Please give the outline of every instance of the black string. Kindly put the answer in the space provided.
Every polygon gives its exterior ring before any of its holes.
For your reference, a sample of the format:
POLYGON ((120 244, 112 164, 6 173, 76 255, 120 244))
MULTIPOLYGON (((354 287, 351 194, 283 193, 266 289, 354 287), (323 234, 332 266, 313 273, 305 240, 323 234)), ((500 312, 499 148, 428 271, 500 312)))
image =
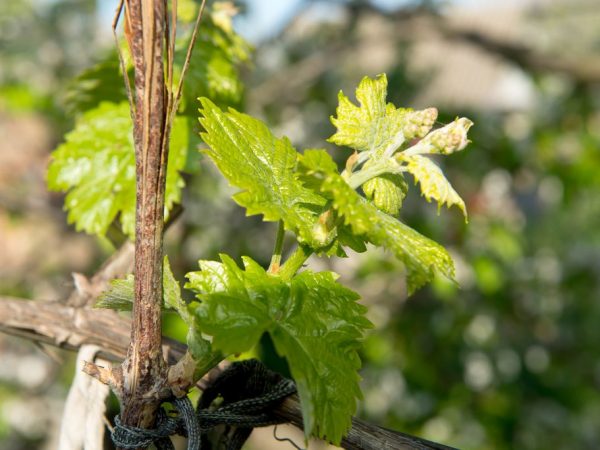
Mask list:
POLYGON ((234 363, 205 389, 195 411, 188 397, 170 399, 176 415, 168 415, 162 407, 158 410, 156 427, 152 430, 126 426, 121 423, 119 416, 115 416, 115 427, 111 434, 111 438, 116 446, 126 449, 134 449, 148 446, 153 443, 158 450, 174 450, 169 436, 176 434, 187 436, 188 440, 187 450, 199 450, 209 444, 206 433, 218 425, 225 425, 227 438, 225 444, 226 450, 239 450, 249 436, 253 428, 277 424, 285 422, 271 413, 274 406, 296 391, 294 383, 269 370, 257 360, 249 360, 234 363), (212 407, 214 401, 219 398, 223 400, 216 409, 212 407))

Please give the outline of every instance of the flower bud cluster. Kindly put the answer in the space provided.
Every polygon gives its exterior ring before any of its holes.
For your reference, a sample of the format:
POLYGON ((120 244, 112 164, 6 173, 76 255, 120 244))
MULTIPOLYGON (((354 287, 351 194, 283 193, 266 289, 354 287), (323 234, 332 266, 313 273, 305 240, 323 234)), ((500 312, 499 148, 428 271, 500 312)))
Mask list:
POLYGON ((467 135, 468 131, 473 124, 471 120, 464 118, 456 118, 453 122, 441 128, 434 131, 425 137, 422 142, 425 145, 430 146, 430 153, 437 153, 447 155, 464 149, 469 142, 467 135))
POLYGON ((402 130, 405 140, 408 141, 415 138, 422 138, 430 131, 436 120, 438 115, 438 110, 435 108, 426 108, 428 109, 408 112, 404 118, 403 118, 406 122, 402 130))

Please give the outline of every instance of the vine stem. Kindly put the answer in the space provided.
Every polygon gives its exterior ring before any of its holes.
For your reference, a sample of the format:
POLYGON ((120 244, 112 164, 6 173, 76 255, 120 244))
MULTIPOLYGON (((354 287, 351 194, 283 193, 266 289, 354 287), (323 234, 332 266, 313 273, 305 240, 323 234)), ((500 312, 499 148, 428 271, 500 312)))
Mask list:
POLYGON ((278 224, 278 228, 277 233, 275 245, 269 267, 267 272, 274 274, 279 272, 282 256, 283 243, 285 234, 284 224, 281 219, 278 224))
POLYGON ((347 183, 354 189, 356 189, 369 180, 383 174, 390 173, 397 173, 406 172, 406 168, 402 166, 392 159, 385 161, 376 163, 368 167, 364 167, 360 170, 351 174, 347 179, 347 183))
POLYGON ((303 265, 306 261, 312 254, 312 250, 308 247, 300 244, 292 254, 280 268, 278 273, 282 279, 286 280, 290 280, 297 272, 303 265))
POLYGON ((133 126, 136 164, 136 217, 134 302, 132 316, 131 340, 127 355, 121 366, 122 377, 117 386, 117 394, 122 404, 121 419, 124 425, 146 428, 154 425, 157 408, 170 391, 166 382, 167 366, 162 354, 161 309, 163 292, 162 287, 162 245, 164 222, 164 200, 166 169, 168 157, 168 141, 164 136, 168 104, 164 75, 163 51, 167 20, 164 0, 126 0, 125 5, 128 16, 130 50, 134 67, 135 109, 133 126))

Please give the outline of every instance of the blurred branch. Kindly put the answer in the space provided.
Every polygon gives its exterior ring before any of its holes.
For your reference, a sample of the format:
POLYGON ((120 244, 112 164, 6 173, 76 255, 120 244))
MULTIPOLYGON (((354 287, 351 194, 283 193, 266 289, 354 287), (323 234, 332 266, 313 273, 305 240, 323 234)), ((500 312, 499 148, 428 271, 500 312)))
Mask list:
MULTIPOLYGON (((409 8, 401 8, 393 12, 383 11, 368 2, 356 1, 343 5, 348 12, 348 17, 334 38, 329 37, 326 44, 302 58, 275 71, 262 80, 248 92, 248 106, 255 112, 274 102, 281 103, 290 103, 305 100, 307 90, 311 88, 319 78, 353 56, 357 47, 356 25, 362 17, 373 16, 390 21, 398 32, 385 38, 395 40, 395 44, 414 42, 437 35, 439 40, 448 40, 461 41, 479 48, 489 54, 496 55, 534 74, 549 73, 561 73, 580 83, 600 83, 600 59, 592 54, 587 58, 545 54, 527 45, 492 36, 484 31, 474 30, 466 24, 449 23, 447 18, 436 13, 435 9, 425 7, 409 8)), ((300 13, 276 36, 269 41, 277 44, 283 41, 285 35, 294 35, 292 31, 303 18, 300 13)))
MULTIPOLYGON (((279 103, 285 103, 296 102, 305 100, 305 91, 314 84, 314 80, 318 79, 340 61, 352 56, 355 52, 355 37, 356 23, 362 15, 369 13, 387 18, 403 24, 425 15, 431 15, 430 10, 422 6, 402 8, 392 13, 386 13, 369 2, 359 1, 347 2, 335 2, 347 9, 349 16, 338 34, 338 38, 328 40, 329 44, 322 47, 317 51, 311 52, 305 57, 276 71, 261 82, 248 91, 248 106, 255 110, 259 110, 276 100, 279 103)), ((298 23, 301 19, 301 11, 309 5, 311 1, 299 4, 297 15, 276 35, 269 42, 277 43, 282 41, 298 23)), ((403 39, 403 35, 399 34, 398 40, 403 39)))
MULTIPOLYGON (((81 346, 87 344, 96 344, 104 350, 98 356, 115 361, 121 361, 126 355, 125 349, 130 339, 131 321, 112 310, 93 309, 96 298, 109 287, 109 282, 116 278, 122 277, 132 271, 134 251, 134 244, 128 241, 121 246, 90 279, 81 274, 74 273, 73 277, 75 285, 74 289, 65 301, 36 301, 7 297, 0 297, 0 331, 17 336, 71 350, 76 350, 81 346)), ((163 338, 163 351, 170 361, 174 362, 185 353, 186 347, 168 338, 163 338)))
MULTIPOLYGON (((126 356, 126 349, 129 343, 131 322, 129 318, 124 317, 112 310, 94 309, 87 306, 81 307, 68 306, 58 302, 38 301, 7 297, 0 297, 0 331, 12 335, 70 350, 77 350, 81 345, 94 344, 102 348, 98 356, 114 361, 120 361, 126 356)), ((170 362, 176 362, 185 352, 186 346, 176 341, 163 337, 163 352, 170 362)))
POLYGON ((440 21, 440 29, 447 38, 465 41, 479 47, 485 51, 498 55, 532 73, 540 73, 557 72, 568 76, 581 83, 600 83, 600 59, 594 57, 577 59, 561 57, 554 55, 547 55, 537 52, 531 48, 519 43, 513 43, 493 37, 482 32, 466 29, 462 29, 454 25, 449 26, 440 21))
POLYGON ((351 46, 337 42, 325 48, 279 70, 248 92, 248 105, 255 109, 260 109, 276 100, 283 103, 282 97, 286 103, 303 100, 306 87, 312 85, 312 81, 317 79, 331 67, 332 62, 340 59, 351 50, 351 46))

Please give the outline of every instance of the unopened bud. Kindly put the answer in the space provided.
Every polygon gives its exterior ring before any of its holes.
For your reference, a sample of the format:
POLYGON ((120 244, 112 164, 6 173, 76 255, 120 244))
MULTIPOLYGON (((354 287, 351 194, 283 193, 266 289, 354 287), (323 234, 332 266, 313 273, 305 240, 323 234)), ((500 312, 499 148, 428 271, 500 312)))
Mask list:
POLYGON ((468 131, 473 124, 471 120, 464 118, 458 118, 453 122, 433 132, 426 136, 423 143, 431 145, 431 153, 438 153, 446 155, 463 150, 469 142, 467 135, 468 131))
POLYGON ((312 231, 312 235, 315 242, 319 247, 325 246, 329 244, 333 239, 336 235, 335 223, 335 219, 333 214, 331 210, 327 210, 319 216, 318 221, 314 225, 312 231))
POLYGON ((404 118, 405 124, 402 130, 406 141, 416 138, 422 138, 430 131, 436 120, 438 115, 438 110, 435 108, 429 108, 422 110, 409 112, 404 118))

